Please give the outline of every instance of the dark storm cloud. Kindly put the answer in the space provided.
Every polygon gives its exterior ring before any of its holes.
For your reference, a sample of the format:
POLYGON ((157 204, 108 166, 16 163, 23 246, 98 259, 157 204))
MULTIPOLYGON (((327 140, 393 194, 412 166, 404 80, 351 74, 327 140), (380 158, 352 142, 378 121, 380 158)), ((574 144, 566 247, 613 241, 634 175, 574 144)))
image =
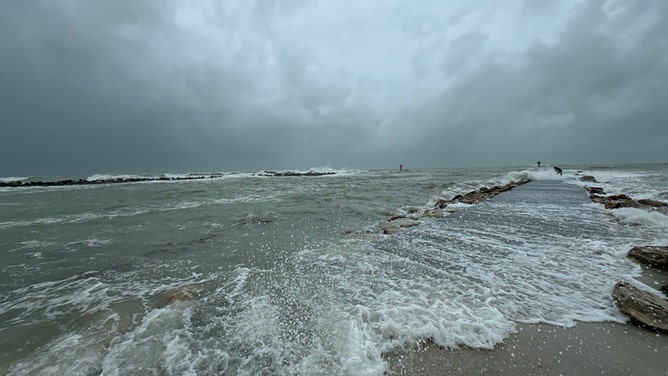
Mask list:
POLYGON ((552 46, 536 40, 519 56, 521 60, 518 65, 498 63, 491 57, 459 77, 459 81, 428 105, 407 115, 424 124, 432 124, 428 136, 418 142, 424 145, 421 162, 427 164, 439 154, 447 157, 442 163, 464 164, 484 164, 491 160, 508 163, 521 163, 541 159, 561 163, 619 163, 637 161, 666 161, 661 145, 668 143, 666 124, 668 111, 661 101, 668 93, 667 87, 658 78, 668 75, 668 54, 666 34, 666 7, 655 3, 635 4, 613 15, 605 14, 603 2, 588 2, 577 6, 552 46))
POLYGON ((626 2, 608 1, 470 3, 466 2, 389 2, 259 1, 251 2, 119 1, 36 1, 4 2, 0 6, 0 175, 203 170, 248 170, 321 166, 372 168, 392 168, 400 162, 415 166, 527 164, 539 159, 559 163, 665 162, 668 88, 661 78, 668 74, 668 7, 659 1, 626 2))

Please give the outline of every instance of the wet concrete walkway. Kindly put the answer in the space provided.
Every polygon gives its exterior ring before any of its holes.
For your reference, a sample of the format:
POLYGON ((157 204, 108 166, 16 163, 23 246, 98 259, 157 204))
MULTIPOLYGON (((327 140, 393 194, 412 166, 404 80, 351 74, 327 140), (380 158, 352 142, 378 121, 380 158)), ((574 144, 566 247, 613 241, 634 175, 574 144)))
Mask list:
POLYGON ((607 220, 595 206, 588 205, 591 201, 583 188, 560 180, 541 180, 529 182, 502 193, 483 203, 466 208, 455 213, 451 216, 448 225, 459 227, 463 230, 484 226, 491 232, 506 233, 515 233, 519 236, 526 238, 545 236, 553 237, 598 239, 612 237, 614 233, 608 224, 607 220))

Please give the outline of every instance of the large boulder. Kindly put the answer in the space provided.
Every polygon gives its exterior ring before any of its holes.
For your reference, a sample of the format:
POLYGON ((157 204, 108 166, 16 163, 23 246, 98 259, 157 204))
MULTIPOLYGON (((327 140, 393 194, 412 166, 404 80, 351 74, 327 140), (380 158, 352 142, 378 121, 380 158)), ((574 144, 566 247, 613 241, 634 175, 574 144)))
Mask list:
POLYGON ((635 246, 628 252, 627 256, 643 264, 660 269, 668 270, 668 246, 635 246))
POLYGON ((668 301, 665 300, 647 291, 641 290, 625 282, 618 282, 615 286, 612 295, 615 302, 620 311, 635 320, 650 327, 668 331, 668 301))

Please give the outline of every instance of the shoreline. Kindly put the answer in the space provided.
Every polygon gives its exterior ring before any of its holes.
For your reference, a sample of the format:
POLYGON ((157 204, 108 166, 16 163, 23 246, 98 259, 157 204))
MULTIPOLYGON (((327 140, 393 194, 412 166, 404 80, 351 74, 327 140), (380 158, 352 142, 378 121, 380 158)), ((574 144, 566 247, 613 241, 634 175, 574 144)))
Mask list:
MULTIPOLYGON (((516 323, 517 333, 510 335, 490 350, 461 347, 453 349, 440 347, 429 341, 416 346, 403 348, 382 355, 389 365, 385 375, 422 375, 426 376, 447 375, 587 375, 597 374, 650 376, 668 375, 668 359, 664 356, 668 351, 668 333, 638 325, 629 319, 626 323, 610 322, 578 322, 571 328, 541 323, 537 324, 516 323)), ((655 289, 668 282, 668 272, 641 265, 642 273, 634 279, 655 289)))
MULTIPOLYGON (((626 323, 610 322, 578 322, 570 328, 541 323, 537 324, 516 323, 517 333, 510 335, 490 350, 461 347, 452 349, 440 347, 430 341, 414 346, 409 346, 383 354, 388 368, 386 375, 578 375, 602 374, 611 375, 668 375, 668 359, 664 356, 668 351, 668 332, 650 328, 636 322, 629 318, 626 323)), ((638 263, 643 270, 634 280, 655 289, 658 296, 665 298, 658 288, 668 283, 668 271, 654 268, 638 263)))
POLYGON ((415 348, 397 351, 383 355, 388 363, 387 375, 587 375, 599 374, 614 375, 668 375, 668 359, 664 356, 668 351, 668 336, 632 324, 578 322, 573 328, 566 328, 545 324, 517 324, 518 332, 510 336, 500 343, 492 350, 485 350, 468 348, 448 349, 441 348, 430 342, 415 348))

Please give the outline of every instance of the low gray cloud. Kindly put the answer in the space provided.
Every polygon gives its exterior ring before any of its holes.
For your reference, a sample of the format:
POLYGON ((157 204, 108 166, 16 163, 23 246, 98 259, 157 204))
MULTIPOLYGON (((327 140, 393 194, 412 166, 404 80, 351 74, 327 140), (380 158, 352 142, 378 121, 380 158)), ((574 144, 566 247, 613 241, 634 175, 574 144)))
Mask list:
POLYGON ((668 75, 668 4, 652 1, 475 2, 327 1, 116 1, 35 1, 3 2, 0 7, 0 175, 48 175, 105 172, 247 171, 322 166, 358 168, 394 168, 400 163, 416 167, 530 164, 538 160, 563 164, 592 163, 665 162, 668 87, 661 78, 668 75))

